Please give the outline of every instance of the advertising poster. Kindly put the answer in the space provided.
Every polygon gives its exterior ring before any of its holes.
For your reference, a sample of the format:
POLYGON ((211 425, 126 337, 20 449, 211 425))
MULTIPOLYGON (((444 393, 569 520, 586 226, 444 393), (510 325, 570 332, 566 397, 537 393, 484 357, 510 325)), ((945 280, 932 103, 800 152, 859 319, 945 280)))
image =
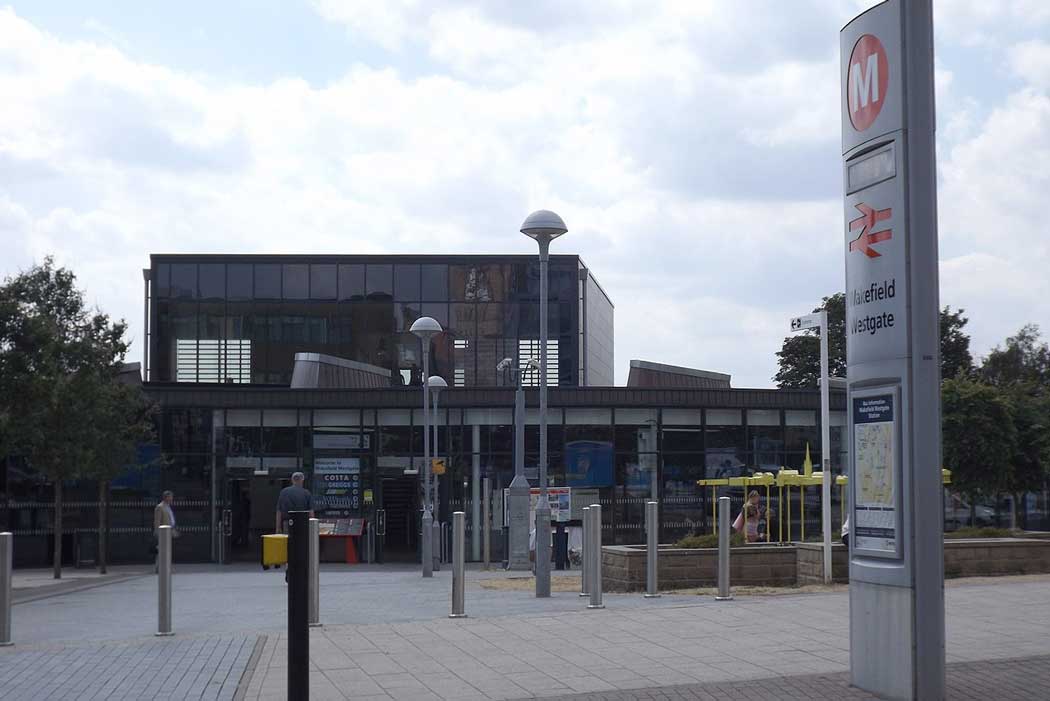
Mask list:
POLYGON ((854 396, 852 405, 854 429, 854 494, 856 523, 852 524, 851 537, 857 548, 897 554, 898 523, 896 507, 897 483, 897 405, 895 392, 881 392, 854 396))

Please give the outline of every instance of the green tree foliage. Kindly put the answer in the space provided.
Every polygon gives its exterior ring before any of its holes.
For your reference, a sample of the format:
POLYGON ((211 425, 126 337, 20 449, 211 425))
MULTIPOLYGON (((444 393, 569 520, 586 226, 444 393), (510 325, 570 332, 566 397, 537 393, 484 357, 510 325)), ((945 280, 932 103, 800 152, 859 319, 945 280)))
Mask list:
MULTIPOLYGON (((779 369, 773 379, 780 388, 810 388, 818 386, 819 372, 819 334, 814 330, 788 336, 777 353, 779 369)), ((963 331, 968 321, 962 308, 953 312, 950 307, 945 307, 940 314, 940 342, 942 378, 954 377, 961 372, 965 374, 973 370, 973 362, 969 347, 971 338, 963 331)), ((814 312, 827 310, 830 330, 829 341, 829 372, 832 377, 846 377, 846 366, 845 294, 839 293, 825 299, 814 312)))
POLYGON ((1027 385, 1043 394, 1050 392, 1050 350, 1046 343, 1041 343, 1039 328, 1032 323, 1022 327, 1016 335, 1006 339, 1005 349, 997 347, 991 351, 981 366, 980 375, 988 383, 1002 387, 1014 385, 1027 385))
POLYGON ((137 442, 147 436, 150 429, 141 399, 131 398, 128 387, 120 384, 119 375, 127 349, 124 321, 112 322, 106 314, 88 309, 71 271, 56 267, 50 257, 41 264, 5 281, 0 288, 0 454, 23 456, 31 466, 52 482, 55 495, 54 546, 54 576, 61 578, 63 481, 83 477, 104 478, 130 462, 137 442))
MULTIPOLYGON (((817 386, 820 375, 820 353, 819 334, 815 329, 785 338, 781 350, 777 352, 779 368, 773 379, 782 388, 808 388, 817 386)), ((839 293, 829 297, 824 297, 821 305, 812 312, 828 311, 829 332, 829 372, 832 377, 844 377, 846 373, 845 324, 845 293, 839 293)))
POLYGON ((962 376, 945 380, 942 385, 942 423, 943 461, 953 472, 952 480, 956 489, 969 495, 972 506, 978 496, 990 496, 1010 488, 1012 476, 1012 460, 1018 449, 1018 435, 1014 423, 1009 400, 999 388, 962 376))

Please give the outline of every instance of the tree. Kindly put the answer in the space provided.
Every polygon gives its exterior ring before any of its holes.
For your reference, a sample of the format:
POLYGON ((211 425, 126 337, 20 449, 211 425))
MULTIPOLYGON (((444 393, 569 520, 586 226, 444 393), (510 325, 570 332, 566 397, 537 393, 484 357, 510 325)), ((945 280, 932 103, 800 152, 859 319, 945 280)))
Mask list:
MULTIPOLYGON (((780 388, 804 388, 817 386, 819 377, 819 334, 814 330, 785 338, 781 350, 777 352, 779 369, 773 379, 780 388)), ((945 307, 940 314, 940 342, 942 378, 955 377, 959 372, 968 373, 973 369, 973 363, 969 348, 970 338, 963 330, 968 321, 962 308, 952 313, 950 307, 945 307)), ((845 294, 839 293, 829 297, 824 297, 822 305, 813 312, 827 310, 829 321, 829 372, 832 377, 846 377, 846 365, 845 294)))
MULTIPOLYGON (((794 388, 817 387, 820 374, 820 353, 819 334, 815 329, 785 338, 781 350, 777 352, 779 369, 774 378, 780 388, 794 388)), ((846 372, 845 327, 845 293, 838 293, 830 297, 824 297, 820 306, 812 311, 815 313, 826 310, 828 314, 829 338, 829 374, 833 377, 844 377, 846 372)))
POLYGON ((1050 393, 1050 350, 1046 343, 1040 343, 1040 333, 1037 325, 1027 324, 1020 329, 1016 335, 1007 338, 1005 348, 997 347, 991 351, 981 366, 980 374, 987 382, 1001 387, 1019 384, 1029 384, 1041 394, 1050 393))
POLYGON ((71 271, 55 267, 52 258, 4 282, 0 289, 0 447, 4 454, 19 455, 52 482, 54 491, 54 577, 61 578, 62 546, 63 481, 90 475, 106 457, 123 451, 135 431, 107 418, 108 402, 126 399, 112 386, 119 383, 119 374, 127 348, 124 321, 112 322, 104 313, 88 310, 71 271))
POLYGON ((953 471, 952 479, 958 490, 968 495, 972 514, 977 497, 983 495, 995 495, 1010 488, 1012 483, 1013 459, 1018 449, 1017 431, 1014 425, 1009 400, 1000 389, 963 376, 946 379, 942 384, 942 421, 943 463, 953 471))
POLYGON ((970 374, 974 369, 972 355, 970 351, 970 338, 963 330, 969 321, 967 317, 963 316, 965 310, 959 309, 952 313, 950 306, 946 306, 940 313, 940 333, 941 375, 942 379, 954 378, 961 374, 966 375, 970 374))

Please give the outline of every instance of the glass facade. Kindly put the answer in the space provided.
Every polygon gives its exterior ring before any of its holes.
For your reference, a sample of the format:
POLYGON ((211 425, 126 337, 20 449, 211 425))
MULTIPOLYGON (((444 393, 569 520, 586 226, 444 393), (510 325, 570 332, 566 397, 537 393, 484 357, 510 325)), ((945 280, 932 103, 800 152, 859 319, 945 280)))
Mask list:
MULTIPOLYGON (((318 352, 390 369, 393 385, 418 384, 422 365, 420 343, 408 330, 420 316, 433 316, 446 331, 431 341, 431 373, 440 375, 452 386, 500 386, 508 379, 494 369, 503 357, 521 359, 538 354, 540 325, 538 314, 539 264, 532 256, 471 257, 364 257, 154 256, 148 296, 151 322, 148 380, 154 382, 288 385, 297 352, 318 352)), ((578 256, 552 256, 549 283, 549 384, 556 386, 579 386, 590 377, 612 384, 612 305, 602 292, 585 309, 578 256), (593 327, 598 341, 587 347, 583 317, 590 312, 598 317, 593 327), (599 368, 588 374, 588 362, 599 368)))

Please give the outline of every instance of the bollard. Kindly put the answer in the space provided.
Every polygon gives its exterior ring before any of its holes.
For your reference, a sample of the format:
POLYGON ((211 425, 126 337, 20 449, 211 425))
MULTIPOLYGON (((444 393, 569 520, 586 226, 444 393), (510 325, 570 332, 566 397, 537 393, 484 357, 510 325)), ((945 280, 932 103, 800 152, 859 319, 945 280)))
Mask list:
POLYGON ((645 514, 646 520, 647 550, 647 589, 644 598, 655 598, 659 597, 657 576, 658 560, 658 503, 650 500, 646 505, 646 510, 645 514))
POLYGON ((582 529, 581 578, 581 586, 580 597, 590 597, 589 593, 590 561, 589 541, 590 531, 590 507, 582 507, 582 529))
POLYGON ((590 507, 591 532, 590 537, 591 550, 590 595, 589 609, 601 609, 605 607, 602 601, 601 544, 602 540, 601 527, 601 506, 593 503, 590 507))
POLYGON ((13 645, 11 632, 12 592, 13 544, 13 533, 3 531, 0 535, 0 648, 13 645))
POLYGON ((158 578, 158 619, 157 636, 173 636, 172 623, 172 564, 171 560, 172 548, 172 530, 170 526, 163 525, 158 528, 158 562, 157 566, 158 578))
POLYGON ((287 662, 287 700, 292 701, 308 701, 309 697, 309 546, 309 511, 293 511, 288 514, 288 553, 287 662))
POLYGON ((320 565, 319 540, 319 520, 315 518, 309 518, 309 627, 315 627, 320 626, 319 607, 319 569, 320 565))
POLYGON ((444 550, 444 542, 442 536, 442 523, 434 519, 432 526, 432 571, 440 571, 441 567, 442 557, 444 550))
POLYGON ((718 580, 718 594, 715 599, 720 601, 733 599, 730 590, 730 535, 732 531, 730 524, 730 497, 719 497, 718 502, 718 570, 717 574, 718 580))
POLYGON ((452 531, 452 589, 450 618, 465 618, 465 513, 461 511, 453 512, 452 531))
POLYGON ((484 570, 490 570, 491 542, 491 516, 490 512, 491 492, 491 479, 487 476, 483 480, 482 509, 483 556, 484 570))

